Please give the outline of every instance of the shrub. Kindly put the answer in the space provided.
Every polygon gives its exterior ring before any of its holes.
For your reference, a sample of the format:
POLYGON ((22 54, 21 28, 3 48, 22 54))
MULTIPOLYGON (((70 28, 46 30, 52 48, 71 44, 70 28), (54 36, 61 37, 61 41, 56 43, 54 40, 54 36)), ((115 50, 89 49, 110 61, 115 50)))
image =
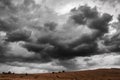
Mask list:
POLYGON ((26 73, 25 75, 27 76, 29 74, 26 73))
POLYGON ((62 73, 60 71, 57 73, 62 73))
POLYGON ((62 72, 64 73, 66 71, 63 70, 62 72))
POLYGON ((52 72, 53 75, 55 72, 52 72))
POLYGON ((7 74, 4 72, 2 72, 2 74, 7 74))
POLYGON ((9 71, 8 74, 11 74, 11 71, 9 71))

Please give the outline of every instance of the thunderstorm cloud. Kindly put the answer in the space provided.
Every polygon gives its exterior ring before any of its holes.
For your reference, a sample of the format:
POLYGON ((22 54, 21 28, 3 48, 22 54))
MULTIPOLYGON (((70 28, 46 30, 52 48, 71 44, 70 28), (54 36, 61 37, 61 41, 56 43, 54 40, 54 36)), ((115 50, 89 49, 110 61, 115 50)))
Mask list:
POLYGON ((66 70, 75 70, 95 68, 100 68, 104 66, 109 67, 115 67, 119 66, 120 54, 119 56, 120 48, 120 27, 119 29, 120 23, 120 17, 119 8, 120 0, 87 0, 89 1, 79 0, 76 1, 72 0, 63 0, 59 1, 53 0, 0 0, 0 68, 0 72, 5 71, 9 71, 9 70, 20 73, 29 72, 33 73, 37 72, 44 72, 66 70), (105 63, 99 64, 102 59, 105 63), (113 61, 106 61, 110 59, 113 61), (108 9, 106 7, 107 5, 108 9))

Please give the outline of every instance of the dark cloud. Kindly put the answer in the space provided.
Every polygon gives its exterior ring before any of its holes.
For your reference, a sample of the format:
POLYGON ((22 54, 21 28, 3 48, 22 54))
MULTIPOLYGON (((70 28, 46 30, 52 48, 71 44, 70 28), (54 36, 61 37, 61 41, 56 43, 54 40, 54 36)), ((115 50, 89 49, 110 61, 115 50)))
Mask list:
POLYGON ((115 3, 117 2, 118 4, 120 1, 120 0, 99 0, 103 2, 115 3))
MULTIPOLYGON (((85 20, 84 26, 85 25, 86 25, 88 29, 92 31, 92 33, 88 34, 83 34, 82 36, 67 44, 68 43, 64 43, 64 39, 60 38, 65 35, 56 36, 53 34, 57 34, 55 33, 54 32, 51 36, 51 34, 47 36, 45 36, 38 38, 37 42, 34 44, 32 43, 28 44, 30 45, 26 44, 24 46, 27 50, 39 53, 41 56, 43 55, 48 57, 52 59, 66 60, 69 59, 79 56, 87 56, 99 54, 98 50, 97 39, 98 39, 106 33, 108 32, 108 25, 112 18, 112 16, 108 14, 99 15, 97 10, 95 9, 97 8, 91 8, 85 5, 85 6, 80 7, 77 9, 73 11, 72 16, 68 19, 73 19, 75 23, 80 25, 84 22, 81 22, 81 19, 85 20), (47 47, 47 49, 46 50, 46 46, 42 46, 40 45, 45 45, 48 44, 52 46, 53 47, 47 47), (81 18, 81 16, 82 14, 84 18, 81 18), (76 18, 72 18, 75 16, 77 16, 76 18), (79 19, 76 19, 77 18, 79 19)), ((48 24, 44 26, 49 26, 52 24, 48 25, 48 24)), ((66 31, 65 33, 67 33, 66 31)))
POLYGON ((118 16, 118 20, 120 23, 120 13, 118 16))
POLYGON ((34 6, 35 2, 34 0, 24 0, 24 5, 29 6, 32 4, 33 4, 34 6))
POLYGON ((18 8, 19 11, 19 8, 23 10, 24 12, 31 11, 29 10, 34 9, 40 6, 36 5, 35 1, 33 0, 24 0, 22 5, 19 7, 18 8))
MULTIPOLYGON (((54 14, 56 18, 56 14, 51 13, 52 11, 45 7, 41 7, 35 4, 36 3, 32 0, 25 0, 22 4, 18 6, 14 6, 14 7, 17 11, 13 15, 11 14, 13 6, 11 2, 6 0, 1 0, 1 1, 6 7, 10 7, 9 10, 10 11, 6 10, 6 12, 8 12, 12 15, 8 15, 8 14, 4 16, 5 18, 0 17, 0 31, 2 31, 6 33, 6 38, 3 42, 8 43, 8 45, 0 44, 0 53, 2 53, 0 56, 4 60, 1 60, 1 62, 5 62, 10 61, 10 62, 14 61, 25 62, 30 62, 40 63, 49 62, 55 59, 59 60, 60 61, 56 64, 58 65, 62 65, 66 68, 69 68, 69 70, 75 68, 74 65, 74 60, 72 63, 70 62, 72 58, 78 57, 82 57, 100 54, 97 42, 97 40, 104 36, 104 34, 108 32, 109 21, 110 22, 112 18, 112 16, 110 15, 105 13, 101 15, 97 10, 97 7, 92 8, 87 6, 88 5, 81 6, 77 9, 74 8, 71 12, 69 17, 65 24, 61 25, 57 24, 57 20, 54 20, 54 14), (27 51, 29 52, 33 52, 35 54, 31 57, 29 57, 11 56, 14 54, 6 54, 5 50, 9 52, 11 52, 7 50, 8 46, 11 47, 10 43, 22 41, 24 42, 19 46, 23 48, 27 51), (69 28, 64 29, 65 25, 69 26, 67 27, 69 28), (70 21, 73 22, 73 23, 68 22, 70 21), (77 29, 81 29, 82 30, 77 30, 77 29), (73 26, 75 25, 76 27, 73 26), (35 27, 30 27, 33 26, 35 27)), ((91 65, 92 67, 92 64, 88 64, 91 65)), ((2 10, 0 10, 0 11, 4 11, 2 10)))
POLYGON ((21 46, 25 47, 23 48, 27 48, 28 51, 37 52, 35 53, 41 52, 44 48, 45 47, 39 44, 31 43, 27 43, 21 46))
POLYGON ((70 59, 72 60, 61 60, 56 62, 56 65, 61 65, 65 67, 68 71, 77 69, 78 67, 76 64, 76 60, 74 59, 70 59), (71 64, 72 64, 72 65, 71 66, 71 64))
POLYGON ((77 56, 84 56, 93 55, 97 50, 97 45, 96 43, 92 43, 86 44, 88 43, 84 44, 84 42, 82 45, 82 43, 75 46, 70 45, 72 44, 66 46, 69 46, 67 47, 63 44, 61 44, 55 41, 55 39, 50 40, 52 39, 48 37, 45 38, 42 39, 41 37, 38 41, 38 43, 33 43, 25 44, 22 46, 28 50, 28 51, 32 51, 40 54, 42 58, 42 56, 44 56, 48 57, 52 59, 52 58, 57 59, 65 59, 65 60, 73 58, 77 56))
POLYGON ((8 50, 8 48, 7 43, 0 43, 0 53, 1 55, 7 52, 8 50))
POLYGON ((112 20, 112 16, 108 14, 103 14, 102 17, 97 18, 93 20, 92 21, 88 26, 93 29, 96 29, 102 33, 107 33, 108 31, 108 23, 112 20))
POLYGON ((45 23, 44 26, 45 27, 49 30, 50 30, 52 31, 56 29, 57 23, 53 22, 47 22, 49 23, 45 23))
POLYGON ((120 27, 120 22, 119 21, 117 22, 113 22, 111 25, 111 26, 115 31, 112 35, 104 36, 103 41, 104 39, 104 44, 109 51, 110 52, 116 52, 116 53, 120 52, 120 30, 119 25, 120 27))
POLYGON ((74 21, 79 24, 85 24, 85 19, 84 15, 80 14, 79 15, 75 15, 70 18, 73 18, 74 21))
POLYGON ((88 22, 88 27, 94 29, 96 29, 102 33, 103 32, 104 33, 108 32, 108 23, 112 20, 112 16, 106 13, 104 13, 101 17, 97 10, 95 6, 95 8, 91 8, 87 6, 82 6, 80 7, 76 10, 72 11, 73 12, 73 16, 71 17, 75 22, 76 23, 80 24, 84 24, 88 22), (90 23, 89 21, 90 19, 90 23))
POLYGON ((10 33, 7 34, 7 39, 5 40, 11 42, 24 41, 29 41, 30 40, 31 32, 32 31, 22 30, 17 30, 15 31, 14 31, 10 33))
MULTIPOLYGON (((23 58, 19 56, 20 57, 13 56, 13 54, 11 53, 10 52, 12 51, 12 47, 16 48, 16 45, 12 45, 10 44, 16 42, 18 45, 19 41, 27 42, 26 43, 26 45, 21 46, 28 49, 28 51, 35 53, 43 51, 44 53, 44 49, 47 49, 47 46, 36 43, 32 42, 31 38, 32 35, 33 42, 34 41, 33 37, 37 37, 34 35, 38 35, 38 37, 40 32, 40 35, 43 35, 42 31, 43 32, 47 34, 50 32, 48 31, 54 31, 57 25, 53 20, 53 19, 57 19, 53 17, 57 15, 52 13, 55 13, 50 9, 43 6, 41 9, 40 5, 37 5, 34 0, 23 0, 23 2, 18 0, 12 1, 14 0, 7 1, 9 0, 0 0, 0 33, 1 31, 6 33, 4 41, 7 45, 3 44, 2 42, 0 45, 0 53, 1 61, 5 62, 8 61, 15 61, 13 60, 20 61, 28 61, 28 62, 32 61, 32 60, 36 62, 44 62, 44 58, 46 60, 50 58, 45 58, 43 54, 41 59, 41 55, 37 54, 31 58, 23 58), (42 28, 39 26, 43 26, 43 27, 40 31, 39 29, 37 34, 36 32, 38 31, 34 28, 31 28, 31 26, 36 26, 40 28, 42 28), (9 46, 9 50, 7 49, 9 46), (34 58, 36 60, 33 60, 34 58), (31 43, 28 42, 30 42, 31 40, 31 43), (11 55, 10 57, 10 53, 11 54, 11 55), (34 33, 31 33, 32 32, 34 33), (7 52, 9 53, 6 53, 7 52)), ((18 53, 16 52, 16 54, 20 54, 18 53)), ((27 52, 27 50, 25 51, 27 52)))
POLYGON ((59 37, 51 36, 53 35, 49 35, 45 36, 38 38, 37 43, 40 44, 49 44, 57 46, 58 45, 62 45, 60 44, 59 43, 59 37))
POLYGON ((10 7, 11 5, 11 1, 5 0, 0 0, 0 3, 4 5, 5 6, 10 7))
POLYGON ((120 52, 120 43, 119 39, 120 41, 119 35, 120 37, 120 34, 116 34, 116 36, 115 34, 112 38, 103 40, 105 41, 104 44, 109 51, 110 52, 120 52))
POLYGON ((9 13, 16 13, 17 12, 17 7, 16 6, 14 6, 13 0, 8 1, 8 0, 0 0, 0 3, 1 5, 0 5, 0 9, 2 12, 6 12, 5 14, 9 14, 9 13), (7 12, 6 12, 7 11, 7 12))
POLYGON ((13 19, 3 20, 0 19, 0 31, 10 32, 11 31, 16 30, 18 25, 15 23, 13 19))
MULTIPOLYGON (((106 14, 106 13, 102 14, 102 15, 98 14, 98 12, 96 8, 89 8, 90 7, 82 6, 82 9, 80 9, 81 7, 78 8, 78 10, 81 10, 79 11, 80 13, 84 13, 87 16, 85 18, 86 18, 86 24, 88 26, 88 28, 90 28, 91 30, 95 30, 95 31, 93 31, 93 33, 88 35, 88 34, 84 35, 76 40, 76 41, 74 41, 73 43, 71 43, 71 46, 76 47, 76 46, 81 46, 82 45, 82 48, 80 47, 81 48, 81 50, 86 51, 86 50, 84 50, 84 48, 86 49, 87 48, 89 47, 89 49, 87 50, 88 51, 88 53, 91 53, 94 54, 94 52, 98 54, 99 52, 95 52, 99 50, 98 45, 97 45, 97 41, 95 40, 100 39, 105 33, 108 33, 108 26, 109 26, 109 23, 112 20, 112 16, 108 14, 106 14), (90 16, 90 14, 86 14, 90 12, 92 15, 91 17, 89 17, 90 16), (92 51, 93 50, 93 52, 89 52, 89 49, 90 49, 90 51, 92 51), (84 44, 84 46, 82 44, 84 44), (82 12, 82 11, 84 11, 82 12), (92 13, 92 12, 94 12, 92 13), (85 10, 84 10, 85 9, 85 10)), ((76 12, 76 10, 74 10, 74 14, 76 12)), ((76 17, 79 18, 79 17, 76 17)), ((80 21, 78 20, 78 21, 80 21)), ((78 14, 79 15, 79 14, 78 14)), ((80 17, 81 18, 81 17, 80 17)), ((74 18, 73 18, 74 19, 74 18)), ((81 25, 81 24, 80 24, 81 25)), ((87 54, 86 55, 87 55, 87 54)))
POLYGON ((73 16, 70 17, 74 20, 75 23, 80 24, 85 24, 88 19, 93 18, 97 18, 98 16, 98 12, 96 8, 95 6, 95 8, 91 8, 87 6, 81 6, 77 9, 75 9, 75 8, 71 10, 73 12, 73 16))
POLYGON ((0 62, 2 62, 6 61, 6 57, 4 55, 8 53, 10 51, 10 47, 8 47, 8 43, 3 40, 5 39, 0 36, 0 62))
POLYGON ((8 10, 13 12, 15 13, 18 12, 18 10, 23 9, 24 12, 25 10, 27 11, 30 10, 30 8, 32 8, 35 7, 35 1, 34 0, 23 0, 23 1, 18 1, 16 0, 16 1, 10 0, 9 2, 8 0, 0 0, 1 6, 0 7, 1 9, 4 9, 8 11, 8 10), (16 3, 15 2, 18 2, 18 4, 16 5, 16 3), (20 6, 20 5, 22 5, 20 6), (20 4, 19 3, 20 3, 20 4), (22 3, 22 4, 21 3, 22 3), (31 6, 31 7, 30 7, 31 6))

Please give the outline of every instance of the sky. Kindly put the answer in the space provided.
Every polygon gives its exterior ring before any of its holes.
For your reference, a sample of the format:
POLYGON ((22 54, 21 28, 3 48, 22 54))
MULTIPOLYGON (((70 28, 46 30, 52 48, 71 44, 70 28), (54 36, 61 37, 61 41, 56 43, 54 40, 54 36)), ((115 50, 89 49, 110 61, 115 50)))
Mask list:
POLYGON ((120 68, 120 11, 120 0, 0 0, 0 72, 7 72, 9 71, 17 73, 42 73, 51 72, 55 71, 56 72, 64 70, 67 71, 75 71, 95 69, 102 68, 120 68))

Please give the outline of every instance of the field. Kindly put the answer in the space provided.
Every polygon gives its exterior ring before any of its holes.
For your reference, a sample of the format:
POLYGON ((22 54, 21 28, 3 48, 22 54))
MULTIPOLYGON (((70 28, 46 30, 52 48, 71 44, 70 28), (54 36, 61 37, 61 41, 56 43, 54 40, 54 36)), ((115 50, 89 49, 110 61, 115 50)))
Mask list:
POLYGON ((0 80, 120 80, 120 69, 98 69, 96 70, 88 70, 84 71, 68 72, 59 72, 51 73, 35 74, 0 74, 0 80))

